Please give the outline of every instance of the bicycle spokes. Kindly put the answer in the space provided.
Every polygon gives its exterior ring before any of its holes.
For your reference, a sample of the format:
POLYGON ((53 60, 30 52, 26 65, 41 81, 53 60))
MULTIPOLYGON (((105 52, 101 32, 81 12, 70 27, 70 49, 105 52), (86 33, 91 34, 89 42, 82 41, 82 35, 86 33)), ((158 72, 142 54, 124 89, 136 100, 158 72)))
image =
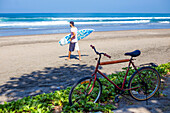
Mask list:
POLYGON ((129 92, 133 98, 134 98, 138 100, 145 100, 150 98, 155 94, 159 87, 160 83, 160 77, 158 73, 152 68, 148 67, 144 67, 139 70, 139 71, 134 74, 130 82, 129 87, 130 88, 139 87, 137 88, 129 91, 129 92))
POLYGON ((94 78, 92 77, 89 78, 89 77, 82 79, 79 84, 78 82, 77 84, 73 89, 71 95, 72 103, 70 104, 76 103, 74 102, 81 103, 83 103, 81 102, 85 103, 90 101, 95 103, 99 99, 101 92, 101 84, 98 80, 94 82, 94 78))

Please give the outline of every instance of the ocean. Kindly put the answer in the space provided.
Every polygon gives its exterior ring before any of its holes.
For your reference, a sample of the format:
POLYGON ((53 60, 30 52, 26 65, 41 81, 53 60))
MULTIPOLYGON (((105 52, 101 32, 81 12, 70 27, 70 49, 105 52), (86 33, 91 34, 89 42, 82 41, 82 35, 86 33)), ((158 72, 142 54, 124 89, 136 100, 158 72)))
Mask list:
POLYGON ((93 29, 96 31, 110 31, 127 30, 148 29, 163 29, 170 28, 170 13, 0 13, 0 36, 6 36, 25 35, 44 34, 65 33, 69 33, 70 31, 69 21, 73 21, 75 22, 75 26, 79 29, 93 29))

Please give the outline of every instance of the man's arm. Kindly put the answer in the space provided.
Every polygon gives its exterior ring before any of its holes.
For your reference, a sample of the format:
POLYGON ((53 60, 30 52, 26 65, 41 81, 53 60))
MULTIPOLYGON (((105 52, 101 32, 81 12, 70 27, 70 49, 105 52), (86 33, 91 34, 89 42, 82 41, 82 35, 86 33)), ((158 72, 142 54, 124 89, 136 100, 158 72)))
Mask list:
POLYGON ((75 33, 73 31, 72 34, 73 34, 69 40, 69 41, 73 40, 71 39, 75 37, 75 33))

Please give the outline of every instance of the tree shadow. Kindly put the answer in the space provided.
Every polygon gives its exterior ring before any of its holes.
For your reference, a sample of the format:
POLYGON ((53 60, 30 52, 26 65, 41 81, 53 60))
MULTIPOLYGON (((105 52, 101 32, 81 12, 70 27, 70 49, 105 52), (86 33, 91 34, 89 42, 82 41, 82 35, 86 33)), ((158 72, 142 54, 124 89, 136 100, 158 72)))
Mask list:
MULTIPOLYGON (((80 56, 78 55, 73 55, 71 54, 70 58, 73 59, 80 59, 78 57, 80 56)), ((69 55, 65 56, 59 56, 59 58, 67 58, 68 56, 69 55)), ((85 56, 89 56, 87 55, 81 55, 81 57, 85 56)))
MULTIPOLYGON (((57 90, 64 89, 69 86, 71 86, 78 80, 83 77, 88 76, 92 76, 90 75, 94 72, 95 68, 94 66, 88 66, 85 64, 69 64, 71 65, 66 64, 63 66, 58 67, 60 68, 52 67, 46 67, 42 70, 35 71, 29 74, 25 74, 20 76, 21 77, 13 77, 3 85, 1 86, 0 87, 0 96, 4 96, 8 98, 7 101, 7 102, 20 99, 24 97, 31 96, 33 96, 44 93, 48 93, 53 92, 57 90)), ((2 100, 0 100, 0 103, 2 103, 2 100)))

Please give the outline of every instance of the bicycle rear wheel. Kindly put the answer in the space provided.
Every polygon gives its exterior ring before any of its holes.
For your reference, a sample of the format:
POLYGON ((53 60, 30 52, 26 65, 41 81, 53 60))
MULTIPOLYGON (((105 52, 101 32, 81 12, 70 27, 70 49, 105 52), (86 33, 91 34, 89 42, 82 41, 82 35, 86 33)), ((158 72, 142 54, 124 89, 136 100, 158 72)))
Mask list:
POLYGON ((102 91, 102 85, 99 79, 97 78, 95 82, 94 84, 94 80, 94 77, 86 77, 81 79, 76 83, 74 84, 70 92, 69 97, 69 103, 71 106, 75 103, 81 104, 79 103, 85 103, 90 101, 96 103, 99 99, 101 95, 102 91), (94 85, 94 86, 93 88, 93 83, 94 85))
POLYGON ((129 94, 135 99, 140 101, 149 99, 150 98, 158 91, 160 84, 160 76, 158 72, 153 68, 149 67, 143 67, 141 68, 133 74, 129 81, 129 85, 128 86, 130 90, 129 90, 129 94), (132 88, 136 88, 134 89, 130 89, 132 88))

